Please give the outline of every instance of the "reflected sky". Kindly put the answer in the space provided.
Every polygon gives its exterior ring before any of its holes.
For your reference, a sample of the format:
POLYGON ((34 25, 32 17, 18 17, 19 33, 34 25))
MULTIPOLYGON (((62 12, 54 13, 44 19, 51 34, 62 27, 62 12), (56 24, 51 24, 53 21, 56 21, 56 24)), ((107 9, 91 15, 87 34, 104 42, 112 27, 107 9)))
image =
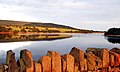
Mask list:
POLYGON ((8 51, 9 50, 13 50, 20 47, 27 46, 31 45, 32 42, 30 41, 26 41, 28 42, 10 42, 4 43, 0 43, 1 49, 0 50, 8 51))
POLYGON ((77 47, 83 50, 84 51, 87 49, 85 48, 91 47, 102 48, 106 48, 110 49, 114 47, 120 47, 120 44, 113 44, 108 42, 103 35, 104 34, 71 34, 74 36, 70 38, 56 40, 48 41, 34 41, 18 42, 2 43, 0 43, 0 59, 1 63, 3 60, 4 62, 5 56, 6 51, 11 50, 13 50, 14 51, 16 55, 16 59, 20 58, 19 57, 20 50, 25 49, 27 49, 31 51, 33 55, 34 60, 38 60, 41 56, 46 55, 47 51, 49 50, 53 51, 57 51, 61 53, 61 55, 66 54, 64 53, 69 53, 69 51, 70 51, 72 47, 77 47))

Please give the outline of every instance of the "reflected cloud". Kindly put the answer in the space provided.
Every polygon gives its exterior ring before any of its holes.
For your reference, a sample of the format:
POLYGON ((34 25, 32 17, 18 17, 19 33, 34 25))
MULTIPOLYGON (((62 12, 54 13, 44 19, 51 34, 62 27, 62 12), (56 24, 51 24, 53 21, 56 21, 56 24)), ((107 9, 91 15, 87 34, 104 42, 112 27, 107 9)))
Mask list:
POLYGON ((28 41, 26 42, 14 42, 8 43, 10 42, 6 43, 0 43, 0 48, 1 46, 0 51, 1 51, 5 50, 3 51, 13 50, 17 48, 22 47, 28 45, 30 45, 32 43, 28 41))
MULTIPOLYGON (((28 46, 32 44, 32 42, 31 42, 27 41, 29 42, 12 42, 4 43, 0 43, 0 64, 3 63, 5 63, 6 56, 6 52, 9 50, 14 50, 24 46, 28 46)), ((19 52, 18 55, 15 51, 16 58, 20 57, 19 56, 19 52)), ((20 50, 21 50, 21 49, 20 48, 20 50)))

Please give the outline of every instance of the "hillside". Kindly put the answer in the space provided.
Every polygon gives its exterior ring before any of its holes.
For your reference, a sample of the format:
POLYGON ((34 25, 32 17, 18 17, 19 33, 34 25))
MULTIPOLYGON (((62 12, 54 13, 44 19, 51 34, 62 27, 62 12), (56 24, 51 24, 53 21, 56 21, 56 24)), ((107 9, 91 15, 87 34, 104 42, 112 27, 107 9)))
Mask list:
POLYGON ((22 25, 29 24, 29 22, 16 21, 8 20, 0 20, 0 25, 22 25))
POLYGON ((46 27, 50 27, 54 28, 52 27, 57 28, 62 28, 73 29, 77 29, 69 26, 61 25, 52 23, 48 23, 34 22, 28 22, 18 21, 4 20, 0 20, 0 25, 18 25, 31 26, 37 26, 46 27))
POLYGON ((28 22, 18 21, 4 20, 0 20, 0 33, 6 32, 9 33, 7 32, 12 33, 19 33, 17 32, 22 33, 29 33, 33 32, 42 33, 99 33, 99 31, 87 30, 79 29, 68 26, 57 24, 52 23, 48 23, 34 22, 28 22))
POLYGON ((25 24, 25 26, 37 26, 46 27, 50 27, 54 28, 52 27, 59 28, 63 28, 72 29, 76 29, 78 28, 74 28, 69 26, 62 25, 51 23, 42 23, 32 22, 29 24, 25 24))

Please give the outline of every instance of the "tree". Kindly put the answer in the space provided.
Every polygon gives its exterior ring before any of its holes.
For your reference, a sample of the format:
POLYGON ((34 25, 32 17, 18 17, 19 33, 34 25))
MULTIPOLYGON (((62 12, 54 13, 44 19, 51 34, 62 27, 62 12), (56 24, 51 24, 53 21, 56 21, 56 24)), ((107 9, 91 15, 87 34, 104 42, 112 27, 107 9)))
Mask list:
POLYGON ((21 32, 25 33, 27 31, 25 29, 21 29, 21 32))
POLYGON ((105 31, 105 35, 120 35, 120 28, 110 28, 106 33, 105 31))
POLYGON ((12 28, 10 28, 6 29, 10 32, 12 32, 12 28))
POLYGON ((0 32, 6 32, 7 30, 6 31, 7 28, 0 26, 0 32))

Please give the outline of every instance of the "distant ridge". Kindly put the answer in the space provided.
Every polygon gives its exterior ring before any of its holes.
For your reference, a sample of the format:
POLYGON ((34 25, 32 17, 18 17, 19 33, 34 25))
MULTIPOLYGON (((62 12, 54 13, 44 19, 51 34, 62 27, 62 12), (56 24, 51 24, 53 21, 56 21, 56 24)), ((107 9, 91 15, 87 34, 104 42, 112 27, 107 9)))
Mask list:
POLYGON ((3 32, 1 33, 6 32, 21 33, 19 32, 25 33, 32 32, 36 32, 41 33, 39 32, 46 33, 104 33, 101 31, 97 31, 82 29, 80 29, 68 26, 58 24, 50 23, 35 22, 31 22, 19 21, 5 20, 0 20, 0 32, 3 32))
POLYGON ((0 25, 20 25, 29 24, 29 22, 18 21, 6 20, 0 20, 0 25))
POLYGON ((78 28, 74 28, 69 26, 62 25, 51 23, 41 23, 33 22, 29 24, 25 24, 25 26, 36 26, 49 27, 62 28, 72 29, 76 29, 78 28))
POLYGON ((19 21, 5 20, 0 20, 0 25, 18 25, 31 26, 37 26, 46 27, 50 27, 61 28, 74 29, 78 29, 76 28, 75 28, 68 26, 57 24, 52 23, 48 23, 36 22, 29 22, 19 21))

